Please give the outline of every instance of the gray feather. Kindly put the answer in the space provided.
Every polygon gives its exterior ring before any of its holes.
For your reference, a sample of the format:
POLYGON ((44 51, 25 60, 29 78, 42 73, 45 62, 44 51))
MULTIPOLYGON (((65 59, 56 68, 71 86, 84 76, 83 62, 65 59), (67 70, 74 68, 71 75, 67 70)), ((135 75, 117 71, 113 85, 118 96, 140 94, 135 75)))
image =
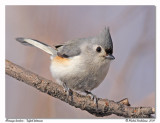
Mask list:
POLYGON ((48 45, 37 40, 26 38, 16 38, 16 40, 24 45, 29 46, 34 46, 46 52, 51 55, 55 55, 56 53, 56 52, 53 48, 48 45))
POLYGON ((81 52, 80 45, 86 40, 80 39, 76 39, 78 40, 72 40, 67 42, 63 45, 59 45, 55 46, 57 49, 57 55, 63 57, 71 57, 79 55, 81 52))
POLYGON ((104 29, 98 37, 99 42, 103 47, 104 45, 104 48, 110 52, 112 55, 113 51, 113 46, 112 39, 110 33, 109 28, 107 28, 105 27, 104 29))

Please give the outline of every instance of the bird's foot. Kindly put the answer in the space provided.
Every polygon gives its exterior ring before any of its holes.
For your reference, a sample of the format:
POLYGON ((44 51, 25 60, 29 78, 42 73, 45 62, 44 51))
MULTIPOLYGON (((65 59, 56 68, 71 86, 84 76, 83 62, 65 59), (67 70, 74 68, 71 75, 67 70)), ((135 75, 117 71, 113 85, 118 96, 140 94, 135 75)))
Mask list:
POLYGON ((97 96, 88 91, 85 91, 85 92, 94 102, 94 104, 98 104, 98 98, 96 97, 97 96))
POLYGON ((65 93, 66 91, 67 97, 69 96, 72 96, 73 93, 71 89, 67 87, 65 83, 63 83, 63 88, 65 93))

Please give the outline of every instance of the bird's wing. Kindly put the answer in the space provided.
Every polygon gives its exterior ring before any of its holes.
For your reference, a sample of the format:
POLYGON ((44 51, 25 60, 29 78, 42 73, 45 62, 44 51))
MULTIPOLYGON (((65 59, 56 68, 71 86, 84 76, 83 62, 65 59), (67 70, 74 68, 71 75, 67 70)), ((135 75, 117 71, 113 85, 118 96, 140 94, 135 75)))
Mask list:
POLYGON ((80 46, 82 42, 80 41, 74 40, 76 41, 71 41, 64 43, 66 44, 56 45, 55 47, 57 50, 57 55, 63 57, 67 57, 65 58, 76 56, 80 54, 81 52, 80 46))

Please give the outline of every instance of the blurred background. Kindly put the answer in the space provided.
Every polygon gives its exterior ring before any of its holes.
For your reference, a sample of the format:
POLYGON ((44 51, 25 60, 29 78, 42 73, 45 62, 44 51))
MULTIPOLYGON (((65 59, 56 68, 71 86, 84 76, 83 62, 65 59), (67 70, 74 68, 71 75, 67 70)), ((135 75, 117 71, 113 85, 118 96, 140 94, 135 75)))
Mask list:
MULTIPOLYGON (((132 106, 150 106, 155 107, 156 65, 156 60, 155 21, 155 14, 156 10, 155 6, 6 6, 6 59, 23 67, 48 79, 53 80, 49 70, 50 60, 50 56, 44 52, 36 48, 30 47, 26 47, 15 41, 15 37, 23 37, 36 39, 52 46, 63 43, 69 40, 93 36, 98 35, 105 26, 109 26, 114 48, 114 55, 116 59, 112 63, 107 76, 101 85, 92 92, 99 97, 108 99, 118 101, 124 98, 128 98, 132 106)), ((96 118, 95 116, 91 115, 87 112, 73 107, 65 103, 46 94, 40 92, 34 88, 16 80, 6 75, 6 118, 96 118)), ((122 118, 114 115, 102 118, 122 118)))

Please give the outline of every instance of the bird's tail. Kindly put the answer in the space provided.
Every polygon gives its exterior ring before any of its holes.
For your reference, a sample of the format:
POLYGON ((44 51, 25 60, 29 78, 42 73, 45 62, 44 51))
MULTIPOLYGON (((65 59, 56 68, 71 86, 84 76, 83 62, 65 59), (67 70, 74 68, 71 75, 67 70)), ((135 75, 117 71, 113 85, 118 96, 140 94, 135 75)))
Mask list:
POLYGON ((51 55, 55 55, 56 54, 56 50, 48 45, 41 42, 37 40, 26 38, 16 38, 16 40, 24 45, 29 46, 34 46, 46 52, 51 55))

